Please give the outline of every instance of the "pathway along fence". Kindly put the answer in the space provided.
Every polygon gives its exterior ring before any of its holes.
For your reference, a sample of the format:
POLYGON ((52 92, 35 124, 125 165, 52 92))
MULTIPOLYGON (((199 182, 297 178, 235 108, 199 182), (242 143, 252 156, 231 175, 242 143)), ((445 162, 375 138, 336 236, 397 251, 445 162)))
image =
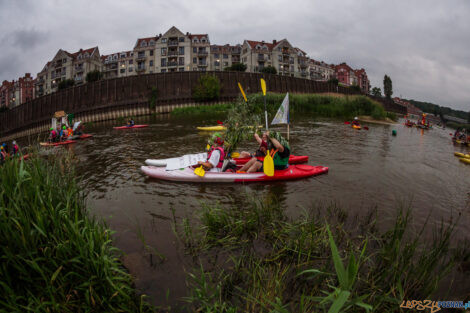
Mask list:
POLYGON ((156 73, 104 80, 73 87, 40 97, 0 114, 0 136, 3 137, 12 135, 32 129, 40 131, 46 129, 54 112, 63 110, 68 113, 73 113, 76 118, 87 116, 109 116, 105 112, 118 111, 124 112, 129 108, 136 110, 149 112, 149 97, 153 87, 157 89, 158 96, 156 102, 157 112, 162 112, 159 107, 171 108, 180 104, 194 103, 192 96, 192 91, 200 76, 207 73, 217 76, 221 84, 220 101, 229 101, 235 99, 239 94, 237 83, 240 82, 244 88, 246 93, 260 92, 260 78, 265 78, 268 91, 283 93, 287 92, 296 93, 317 93, 336 92, 346 94, 354 94, 357 93, 345 87, 299 78, 276 75, 255 73, 235 72, 173 72, 171 73, 156 73))

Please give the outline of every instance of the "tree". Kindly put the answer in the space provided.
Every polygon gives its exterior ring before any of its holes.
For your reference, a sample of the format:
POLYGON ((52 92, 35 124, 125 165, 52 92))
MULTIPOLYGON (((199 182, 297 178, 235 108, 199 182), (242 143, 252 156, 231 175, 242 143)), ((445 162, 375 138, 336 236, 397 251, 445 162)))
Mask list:
POLYGON ((384 86, 384 94, 386 97, 386 98, 390 99, 393 93, 392 82, 391 78, 385 74, 383 82, 384 86))
POLYGON ((206 101, 218 99, 220 94, 220 83, 217 77, 209 74, 206 74, 199 77, 197 85, 193 88, 193 96, 194 100, 199 101, 206 101))
POLYGON ((86 76, 86 81, 88 82, 92 82, 100 80, 102 77, 102 73, 98 70, 93 70, 95 71, 88 72, 86 76))
POLYGON ((357 85, 353 85, 349 87, 350 89, 350 90, 360 93, 361 91, 360 87, 357 85))
POLYGON ((75 81, 72 79, 67 79, 65 80, 64 80, 60 82, 59 82, 58 86, 58 90, 60 90, 68 88, 74 85, 75 81))
POLYGON ((271 66, 265 66, 267 67, 263 67, 260 71, 262 73, 273 74, 277 74, 277 71, 275 67, 271 66))
POLYGON ((230 67, 225 68, 225 70, 232 71, 236 71, 245 72, 248 66, 242 63, 235 63, 230 67))
POLYGON ((372 87, 371 94, 373 96, 378 97, 382 97, 382 93, 380 88, 378 87, 374 87, 373 89, 372 87))
POLYGON ((330 78, 328 81, 329 84, 334 84, 332 85, 338 86, 339 82, 340 81, 336 78, 330 78))

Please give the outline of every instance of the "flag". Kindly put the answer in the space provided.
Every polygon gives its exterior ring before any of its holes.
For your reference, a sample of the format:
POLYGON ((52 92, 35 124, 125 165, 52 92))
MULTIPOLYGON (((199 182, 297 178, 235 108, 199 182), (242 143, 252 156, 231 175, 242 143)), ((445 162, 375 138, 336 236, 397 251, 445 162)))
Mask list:
POLYGON ((273 120, 271 124, 273 125, 276 124, 289 124, 289 94, 287 93, 282 103, 273 120))

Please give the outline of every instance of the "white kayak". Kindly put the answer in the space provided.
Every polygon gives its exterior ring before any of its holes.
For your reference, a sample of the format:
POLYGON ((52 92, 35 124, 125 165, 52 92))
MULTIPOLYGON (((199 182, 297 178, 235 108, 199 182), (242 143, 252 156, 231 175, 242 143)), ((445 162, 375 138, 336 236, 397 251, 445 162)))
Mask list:
POLYGON ((219 172, 214 172, 206 171, 202 178, 194 173, 194 168, 188 167, 179 170, 167 171, 164 167, 142 166, 141 169, 143 173, 151 177, 164 180, 186 182, 223 182, 227 183, 240 182, 252 182, 269 181, 290 180, 313 176, 326 173, 328 172, 328 167, 321 166, 301 165, 290 165, 287 169, 281 170, 275 170, 274 176, 266 176, 263 172, 249 173, 219 172))

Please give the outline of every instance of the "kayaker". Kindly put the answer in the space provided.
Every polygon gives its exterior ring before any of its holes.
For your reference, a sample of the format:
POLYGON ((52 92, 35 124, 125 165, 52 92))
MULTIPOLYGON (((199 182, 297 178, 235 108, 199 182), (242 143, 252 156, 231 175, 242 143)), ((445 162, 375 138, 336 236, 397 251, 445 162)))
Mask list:
POLYGON ((50 129, 49 142, 53 142, 57 141, 57 137, 58 135, 56 131, 52 126, 50 129))
POLYGON ((359 117, 354 117, 354 120, 352 121, 352 125, 356 126, 360 126, 360 124, 358 118, 359 117))
POLYGON ((6 157, 6 153, 5 153, 3 145, 1 146, 0 147, 0 164, 3 164, 5 161, 6 157))
POLYGON ((5 155, 8 156, 8 147, 6 143, 3 143, 2 145, 5 155))
POLYGON ((60 140, 62 141, 66 141, 67 139, 67 135, 66 126, 64 125, 63 124, 62 129, 60 132, 60 140))
POLYGON ((16 142, 15 139, 12 143, 13 149, 13 156, 19 156, 19 147, 16 142))
MULTIPOLYGON (((288 142, 282 136, 279 132, 272 132, 266 131, 265 134, 267 139, 268 145, 268 152, 272 156, 275 170, 282 170, 287 168, 290 155, 290 148, 288 142)), ((249 161, 241 168, 240 168, 239 172, 245 172, 250 173, 259 171, 263 171, 263 161, 258 160, 256 157, 254 157, 249 161)))
POLYGON ((254 154, 249 153, 251 152, 243 151, 241 152, 239 157, 242 158, 260 157, 264 157, 266 155, 267 147, 267 137, 265 133, 264 132, 261 138, 256 132, 254 135, 255 139, 259 144, 259 148, 256 150, 254 154))
POLYGON ((70 140, 71 140, 73 135, 73 131, 72 127, 69 127, 67 130, 67 139, 70 140))
POLYGON ((81 135, 79 136, 83 135, 83 132, 84 128, 82 123, 80 123, 77 127, 75 131, 76 136, 77 135, 81 135))
POLYGON ((212 172, 221 172, 225 156, 225 152, 223 148, 224 141, 221 136, 216 136, 213 140, 213 144, 209 151, 207 160, 204 162, 198 160, 198 165, 202 165, 205 170, 212 172))
POLYGON ((135 122, 131 117, 128 121, 126 126, 129 127, 131 127, 135 125, 135 122))

